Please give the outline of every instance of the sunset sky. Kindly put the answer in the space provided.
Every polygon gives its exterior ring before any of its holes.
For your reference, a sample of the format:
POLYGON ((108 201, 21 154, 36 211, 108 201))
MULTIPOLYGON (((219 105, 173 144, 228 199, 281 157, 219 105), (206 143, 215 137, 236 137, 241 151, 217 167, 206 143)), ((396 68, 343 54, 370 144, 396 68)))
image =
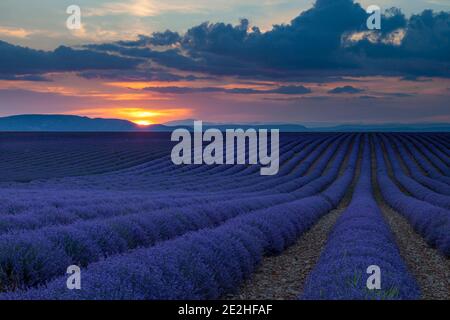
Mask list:
POLYGON ((143 125, 181 119, 194 118, 205 121, 232 122, 290 122, 318 124, 357 123, 389 123, 450 122, 450 0, 376 0, 364 1, 338 0, 183 0, 125 0, 63 0, 1 0, 0 5, 0 116, 19 114, 72 114, 98 117, 127 119, 143 125), (383 17, 381 30, 369 31, 366 26, 367 14, 364 9, 373 4, 379 5, 383 10, 396 7, 401 10, 389 10, 383 17), (79 31, 66 29, 66 8, 73 3, 81 7, 82 27, 79 31))

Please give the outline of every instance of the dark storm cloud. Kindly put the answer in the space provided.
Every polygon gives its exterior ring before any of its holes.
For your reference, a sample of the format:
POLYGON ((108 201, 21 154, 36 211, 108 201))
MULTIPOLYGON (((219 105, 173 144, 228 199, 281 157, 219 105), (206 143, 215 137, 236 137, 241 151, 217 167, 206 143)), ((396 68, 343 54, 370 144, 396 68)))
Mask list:
MULTIPOLYGON (((37 74, 56 71, 77 71, 93 69, 127 69, 135 67, 140 61, 134 58, 126 58, 88 50, 76 50, 62 45, 53 51, 43 51, 12 45, 0 40, 0 74, 4 77, 7 75, 26 75, 37 74)), ((43 80, 39 76, 34 80, 43 80)))
POLYGON ((413 15, 407 22, 405 29, 405 34, 400 45, 394 45, 381 42, 371 42, 367 40, 361 41, 357 43, 349 49, 355 54, 357 53, 365 55, 367 64, 382 71, 384 70, 405 75, 411 78, 425 76, 435 76, 450 77, 450 12, 446 12, 434 13, 430 10, 425 10, 421 14, 413 15))
POLYGON ((205 22, 188 30, 183 36, 173 32, 156 33, 149 37, 141 36, 137 41, 124 43, 119 42, 112 45, 95 45, 90 47, 98 50, 113 51, 132 57, 146 58, 165 66, 187 71, 195 71, 218 75, 262 76, 268 79, 309 77, 319 72, 325 76, 336 75, 389 75, 412 76, 450 76, 450 13, 434 13, 428 10, 407 20, 399 8, 387 9, 383 16, 381 31, 372 31, 371 36, 356 42, 345 41, 352 33, 368 31, 366 27, 367 13, 360 5, 351 0, 317 0, 312 8, 303 12, 288 24, 275 26, 269 32, 262 32, 256 27, 250 28, 249 21, 243 18, 238 25, 205 22), (405 35, 400 45, 390 41, 393 32, 403 28, 405 35), (148 44, 158 45, 177 44, 174 48, 165 51, 149 49, 148 44))
POLYGON ((218 87, 201 87, 197 88, 193 87, 178 87, 170 86, 168 87, 150 87, 144 88, 144 90, 154 92, 168 94, 175 94, 198 93, 219 93, 242 94, 271 94, 294 95, 300 95, 307 94, 312 92, 310 89, 303 86, 282 86, 274 89, 266 90, 260 90, 249 88, 233 88, 229 89, 218 87))
POLYGON ((405 16, 401 11, 399 8, 397 8, 393 7, 386 10, 383 16, 382 25, 382 29, 377 32, 379 32, 384 36, 385 36, 394 31, 401 28, 405 28, 407 24, 407 20, 405 16))
POLYGON ((366 91, 363 89, 356 88, 352 86, 344 86, 342 87, 337 87, 333 89, 328 91, 328 93, 333 94, 356 94, 366 91))
POLYGON ((217 65, 218 56, 249 62, 257 65, 256 70, 266 68, 288 69, 292 71, 312 69, 346 69, 353 73, 366 74, 382 74, 449 75, 450 51, 450 13, 434 13, 425 10, 422 14, 413 16, 408 22, 399 9, 389 9, 383 17, 382 31, 374 31, 378 40, 374 42, 366 40, 349 47, 343 45, 342 40, 344 35, 367 30, 365 26, 367 15, 361 6, 350 0, 318 0, 312 9, 305 11, 287 25, 275 26, 270 32, 262 33, 256 29, 252 32, 248 33, 248 22, 244 19, 239 26, 220 24, 203 24, 189 30, 183 38, 183 48, 189 50, 191 56, 200 60, 206 65, 217 65), (406 28, 404 39, 400 46, 386 41, 390 33, 400 28, 406 28), (384 67, 386 60, 391 62, 384 67), (212 60, 211 55, 217 60, 212 60))
POLYGON ((413 15, 409 20, 407 32, 401 46, 407 56, 445 61, 450 61, 450 12, 443 12, 435 14, 430 10, 427 10, 418 15, 413 15))

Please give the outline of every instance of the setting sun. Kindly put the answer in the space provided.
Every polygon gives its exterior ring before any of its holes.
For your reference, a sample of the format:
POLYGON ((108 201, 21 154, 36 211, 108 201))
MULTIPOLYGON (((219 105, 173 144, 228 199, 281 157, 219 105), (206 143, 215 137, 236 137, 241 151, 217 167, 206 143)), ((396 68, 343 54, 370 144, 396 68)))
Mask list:
POLYGON ((137 121, 132 121, 136 124, 140 126, 148 126, 153 124, 152 122, 145 120, 135 120, 137 121))

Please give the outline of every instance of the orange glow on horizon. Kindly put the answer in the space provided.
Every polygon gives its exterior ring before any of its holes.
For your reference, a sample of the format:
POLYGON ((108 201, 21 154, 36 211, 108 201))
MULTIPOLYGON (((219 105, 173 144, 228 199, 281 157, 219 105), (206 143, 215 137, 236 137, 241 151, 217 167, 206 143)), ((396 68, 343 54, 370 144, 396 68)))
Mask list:
POLYGON ((116 111, 119 116, 135 123, 142 126, 145 126, 157 123, 161 123, 182 118, 190 114, 192 112, 188 109, 159 109, 133 108, 124 108, 116 111))
POLYGON ((154 124, 159 124, 170 121, 181 119, 192 116, 192 110, 185 108, 168 109, 140 108, 131 108, 103 107, 102 108, 71 110, 65 114, 76 114, 90 117, 111 118, 115 118, 127 120, 141 126, 148 126, 154 124))

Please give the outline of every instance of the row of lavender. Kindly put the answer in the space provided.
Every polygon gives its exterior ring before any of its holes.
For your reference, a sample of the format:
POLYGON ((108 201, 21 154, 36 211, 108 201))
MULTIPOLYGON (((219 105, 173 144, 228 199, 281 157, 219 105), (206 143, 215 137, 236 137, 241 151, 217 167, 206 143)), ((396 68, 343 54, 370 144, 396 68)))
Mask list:
MULTIPOLYGON (((450 212, 445 209, 449 186, 435 180, 422 173, 420 166, 424 158, 418 157, 418 151, 410 148, 408 153, 400 143, 405 137, 373 135, 374 168, 371 164, 370 147, 367 136, 359 180, 354 192, 352 202, 337 222, 318 263, 307 279, 304 291, 300 298, 307 299, 420 299, 420 290, 416 282, 407 269, 400 255, 393 236, 385 221, 378 205, 373 196, 373 185, 377 183, 385 201, 406 218, 431 246, 437 248, 443 255, 450 256, 450 212), (383 285, 381 290, 368 290, 366 283, 367 276, 366 271, 369 266, 375 266, 383 270, 383 285), (403 187, 415 197, 408 196, 400 190, 399 186, 403 187), (413 178, 411 178, 403 171, 402 162, 413 178), (376 181, 371 180, 371 174, 375 172, 376 181), (397 147, 397 155, 391 143, 397 147), (385 147, 386 153, 382 152, 385 147)), ((446 155, 437 152, 440 156, 439 160, 445 163, 448 159, 446 155)), ((435 174, 434 177, 445 177, 445 175, 435 174)), ((441 145, 442 151, 447 149, 441 145)))
POLYGON ((315 268, 308 277, 302 297, 304 299, 419 299, 420 291, 414 279, 408 271, 396 245, 395 240, 387 224, 384 220, 380 209, 373 196, 371 156, 370 144, 366 136, 360 175, 350 205, 338 220, 328 239, 327 244, 315 268), (369 290, 366 283, 367 276, 366 271, 371 266, 376 266, 383 273, 382 284, 379 290, 369 290))

